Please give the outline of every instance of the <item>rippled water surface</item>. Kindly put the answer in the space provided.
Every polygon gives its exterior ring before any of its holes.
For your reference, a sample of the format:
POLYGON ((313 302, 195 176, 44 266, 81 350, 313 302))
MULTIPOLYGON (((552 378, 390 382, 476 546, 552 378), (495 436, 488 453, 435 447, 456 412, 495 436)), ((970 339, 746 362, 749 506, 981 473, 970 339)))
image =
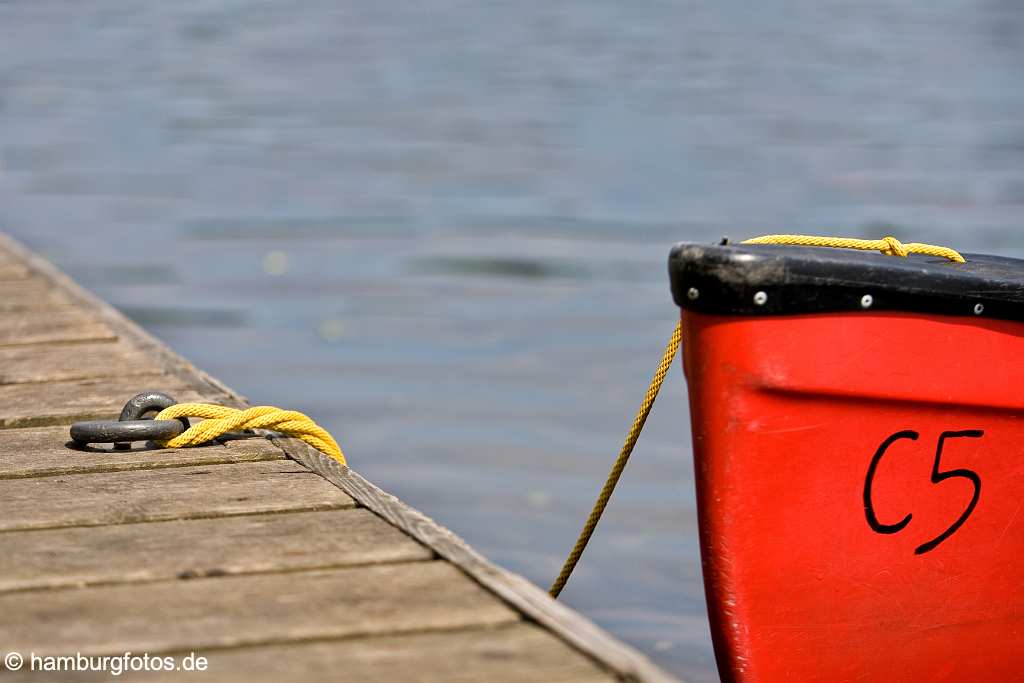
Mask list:
MULTIPOLYGON (((744 3, 492 2, 351 3, 332 1, 73 2, 0 2, 0 227, 43 253, 188 357, 254 400, 305 410, 332 430, 360 472, 458 532, 492 559, 544 586, 554 576, 617 450, 677 316, 666 285, 665 259, 672 242, 785 231, 897 236, 973 250, 1024 256, 1023 14, 1017 1, 744 3)), ((685 384, 675 369, 594 542, 563 600, 690 681, 715 680, 699 570, 685 384)))

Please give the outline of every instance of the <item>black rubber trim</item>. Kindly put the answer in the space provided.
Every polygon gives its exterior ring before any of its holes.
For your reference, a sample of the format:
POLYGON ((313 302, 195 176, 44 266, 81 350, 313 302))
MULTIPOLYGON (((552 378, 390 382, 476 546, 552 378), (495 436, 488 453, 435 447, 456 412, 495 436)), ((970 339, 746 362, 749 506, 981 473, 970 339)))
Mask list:
POLYGON ((1019 320, 1024 320, 1024 260, 978 254, 963 254, 968 263, 955 263, 946 259, 917 255, 904 258, 857 250, 771 245, 707 245, 680 243, 673 248, 668 260, 673 298, 681 308, 710 313, 741 315, 762 315, 873 310, 917 312, 1019 320))

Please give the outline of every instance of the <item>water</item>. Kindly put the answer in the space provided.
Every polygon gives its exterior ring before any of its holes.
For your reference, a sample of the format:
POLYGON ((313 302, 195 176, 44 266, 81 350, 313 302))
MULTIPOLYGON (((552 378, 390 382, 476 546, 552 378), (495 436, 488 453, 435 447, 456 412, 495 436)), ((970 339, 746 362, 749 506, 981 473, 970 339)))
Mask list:
MULTIPOLYGON (((1014 1, 909 3, 829 1, 769 3, 470 2, 366 3, 203 0, 192 2, 0 2, 0 227, 39 250, 186 356, 253 399, 309 412, 333 431, 360 472, 455 530, 492 559, 545 587, 555 574, 612 461, 676 318, 664 269, 670 243, 786 230, 903 238, 1024 256, 1023 12, 1014 1)), ((618 492, 563 600, 692 682, 715 679, 700 578, 684 382, 677 369, 670 376, 618 492)))

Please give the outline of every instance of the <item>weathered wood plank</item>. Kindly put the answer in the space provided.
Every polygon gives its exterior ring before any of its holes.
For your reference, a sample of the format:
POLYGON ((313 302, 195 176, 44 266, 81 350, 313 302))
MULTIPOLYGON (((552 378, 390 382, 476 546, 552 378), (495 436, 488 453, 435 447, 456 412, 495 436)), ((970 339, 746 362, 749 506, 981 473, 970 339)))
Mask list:
POLYGON ((80 312, 68 309, 43 313, 35 311, 5 312, 0 313, 0 346, 7 346, 44 343, 112 340, 117 338, 116 333, 106 324, 80 312))
POLYGON ((347 493, 359 504, 371 510, 434 550, 439 556, 455 564, 481 584, 524 614, 581 651, 610 666, 626 680, 668 683, 676 680, 634 649, 616 640, 585 618, 553 599, 545 592, 522 577, 500 568, 488 561, 452 532, 366 480, 357 473, 294 438, 277 436, 272 438, 289 456, 325 478, 347 493))
POLYGON ((268 514, 95 527, 81 527, 0 534, 0 591, 79 586, 280 571, 290 571, 432 559, 432 552, 370 512, 359 508, 312 512, 268 514))
POLYGON ((198 448, 158 449, 148 448, 142 443, 134 443, 131 450, 118 450, 107 444, 90 446, 85 449, 68 448, 69 432, 67 425, 0 430, 0 479, 76 474, 219 464, 285 459, 284 453, 261 438, 226 441, 222 444, 210 444, 198 448))
POLYGON ((0 279, 6 280, 31 277, 33 274, 26 261, 15 251, 6 244, 0 244, 0 279))
POLYGON ((224 577, 61 590, 0 593, 0 640, 6 650, 41 653, 91 653, 197 651, 213 648, 466 627, 503 624, 519 620, 519 616, 447 562, 428 561, 308 572, 224 577))
POLYGON ((191 519, 255 513, 345 508, 354 506, 350 496, 289 460, 204 466, 0 480, 0 500, 2 504, 0 531, 134 523, 178 519, 191 519))
MULTIPOLYGON (((276 683, 280 681, 393 681, 405 683, 459 683, 500 681, 504 683, 606 683, 617 679, 534 624, 513 623, 496 627, 417 634, 206 651, 197 654, 207 657, 207 672, 124 673, 118 679, 132 683, 143 681, 161 683, 216 680, 225 683, 276 683)), ((92 683, 111 680, 107 672, 45 673, 49 681, 92 683)), ((5 681, 12 683, 31 683, 44 673, 23 671, 16 674, 5 674, 5 681)))
POLYGON ((245 398, 214 378, 176 354, 150 334, 128 319, 106 302, 87 291, 50 263, 27 249, 8 235, 0 233, 0 250, 26 265, 33 273, 35 282, 37 278, 47 284, 63 300, 68 300, 76 310, 87 310, 92 319, 108 326, 120 338, 128 341, 151 358, 155 369, 181 378, 191 385, 200 386, 207 395, 223 395, 227 404, 239 406, 245 404, 245 398))
POLYGON ((169 374, 153 374, 130 377, 116 377, 56 382, 0 385, 0 428, 69 424, 74 421, 89 419, 116 419, 127 400, 138 393, 149 390, 163 391, 182 401, 197 401, 230 402, 230 397, 202 390, 200 386, 169 374))
POLYGON ((17 252, 11 248, 10 243, 5 241, 0 241, 0 255, 4 258, 17 258, 17 252))
POLYGON ((13 280, 21 280, 31 278, 31 273, 25 265, 8 257, 0 257, 0 280, 8 281, 13 280))
MULTIPOLYGON (((318 639, 329 649, 349 642, 359 652, 382 634, 439 630, 443 641, 484 626, 508 626, 525 615, 541 626, 538 637, 552 647, 570 646, 592 661, 615 670, 621 680, 674 681, 634 650, 611 638, 521 578, 493 566, 449 532, 348 470, 290 439, 280 439, 290 456, 333 483, 335 497, 322 507, 288 507, 285 517, 306 514, 295 510, 339 509, 347 511, 356 502, 340 491, 352 492, 360 503, 447 561, 386 564, 358 568, 199 578, 188 581, 147 580, 144 584, 92 585, 86 588, 17 588, 0 595, 0 642, 10 649, 90 653, 212 651, 244 657, 265 645, 287 649, 318 639)), ((320 497, 307 480, 294 487, 298 472, 254 473, 259 467, 289 468, 285 461, 191 467, 174 461, 165 469, 0 479, 0 502, 12 501, 16 526, 0 536, 5 543, 47 534, 140 531, 170 519, 207 520, 213 526, 255 512, 275 512, 274 504, 320 497), (42 510, 39 501, 58 501, 59 509, 42 510), (223 475, 250 472, 252 477, 223 475)), ((145 375, 118 386, 117 379, 49 382, 0 386, 0 425, 51 424, 89 417, 114 417, 127 397, 149 388, 177 393, 180 400, 208 400, 243 406, 244 398, 186 362, 105 303, 86 292, 57 269, 1 234, 0 249, 26 265, 33 277, 1 284, 35 287, 41 310, 61 311, 65 301, 152 359, 157 384, 144 383, 145 375), (82 391, 94 394, 79 406, 71 406, 82 391), (180 391, 194 391, 204 396, 199 399, 180 391), (53 289, 38 289, 39 280, 53 289)), ((478 678, 501 680, 508 669, 532 664, 528 657, 517 653, 512 663, 502 658, 494 676, 483 674, 478 678)), ((454 672, 466 657, 455 644, 445 660, 454 672)), ((363 672, 349 681, 375 677, 371 656, 363 672)), ((406 679, 438 663, 421 666, 409 661, 406 679)), ((119 537, 109 539, 113 558, 126 543, 119 537)), ((177 456, 161 451, 153 452, 154 463, 177 456)), ((120 467, 134 468, 138 463, 131 452, 120 467)), ((232 444, 200 450, 218 454, 232 444)), ((256 453, 270 446, 246 442, 256 453)), ((231 545, 246 545, 246 539, 238 536, 231 545)), ((25 473, 24 461, 10 468, 25 473)), ((431 649, 444 653, 439 642, 431 649)))
POLYGON ((72 306, 72 302, 67 295, 40 278, 8 281, 0 280, 0 312, 27 311, 48 311, 66 309, 72 306))
POLYGON ((151 359, 132 345, 121 341, 102 342, 77 344, 72 351, 61 345, 36 345, 0 347, 0 384, 32 383, 100 378, 116 376, 123 377, 151 374, 157 371, 151 359))

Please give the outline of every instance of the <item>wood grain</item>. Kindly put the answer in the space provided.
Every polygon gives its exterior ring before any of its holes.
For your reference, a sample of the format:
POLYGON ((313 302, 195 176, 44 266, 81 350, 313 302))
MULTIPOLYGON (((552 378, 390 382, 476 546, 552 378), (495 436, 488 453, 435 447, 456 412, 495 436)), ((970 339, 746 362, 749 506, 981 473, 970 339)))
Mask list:
POLYGON ((227 575, 428 560, 434 553, 363 508, 312 512, 286 513, 94 527, 82 527, 0 534, 0 592, 7 591, 227 575))
POLYGON ((611 667, 626 680, 666 683, 676 680, 636 650, 616 640, 588 620, 553 599, 544 591, 520 576, 497 567, 474 550, 459 537, 395 497, 383 491, 347 467, 309 447, 305 443, 291 437, 273 437, 273 441, 282 447, 289 456, 336 485, 361 505, 368 508, 432 549, 441 557, 458 566, 474 579, 533 620, 581 651, 611 667))
POLYGON ((129 342, 152 359, 155 370, 178 377, 188 384, 201 387, 201 391, 208 395, 222 395, 226 404, 238 407, 246 404, 245 398, 175 353, 160 341, 124 316, 108 303, 84 289, 52 264, 32 252, 5 233, 0 233, 0 252, 22 263, 33 272, 33 281, 40 280, 62 300, 68 301, 74 309, 88 311, 91 318, 108 326, 120 338, 129 342))
POLYGON ((109 341, 94 343, 80 343, 70 350, 61 345, 46 344, 8 347, 0 347, 0 384, 33 383, 101 378, 117 376, 124 377, 152 374, 158 371, 151 360, 137 348, 123 341, 109 341))
POLYGON ((205 389, 196 383, 168 374, 151 374, 129 377, 115 377, 55 382, 0 385, 0 428, 69 424, 74 421, 92 419, 116 419, 127 400, 141 391, 153 390, 168 393, 180 401, 197 401, 228 402, 230 397, 205 389))
POLYGON ((226 647, 503 624, 519 620, 519 616, 447 562, 430 561, 354 568, 265 575, 239 576, 61 590, 0 593, 0 640, 6 650, 52 654, 93 653, 196 651, 226 647))
POLYGON ((118 338, 116 333, 104 323, 75 310, 59 310, 43 313, 35 311, 0 312, 0 346, 6 346, 57 342, 62 343, 88 341, 111 340, 118 338))
POLYGON ((27 279, 31 276, 31 272, 24 264, 9 256, 0 256, 0 280, 6 281, 27 279))
POLYGON ((345 508, 354 506, 352 499, 326 481, 288 460, 232 464, 53 476, 0 480, 0 499, 3 513, 0 517, 0 531, 135 523, 177 519, 191 519, 255 513, 345 508))
POLYGON ((107 472, 285 459, 284 453, 261 438, 235 440, 193 448, 167 449, 150 448, 142 443, 134 443, 131 450, 117 450, 108 444, 90 446, 85 449, 68 447, 69 431, 67 425, 0 430, 0 479, 107 472))
POLYGON ((70 298, 41 278, 33 278, 13 281, 0 280, 0 312, 31 311, 50 311, 70 308, 73 304, 70 298))
MULTIPOLYGON (((505 683, 607 683, 617 679, 534 624, 513 623, 495 627, 427 633, 292 644, 278 644, 196 653, 208 658, 207 672, 125 673, 117 679, 131 683, 142 681, 161 683, 196 681, 216 681, 226 683, 277 683, 281 681, 392 681, 404 683, 461 683, 501 681, 505 683)), ((47 674, 47 681, 89 683, 110 682, 109 672, 47 674)), ((40 673, 5 674, 5 681, 24 683, 39 679, 40 673)))
MULTIPOLYGON (((64 449, 64 426, 0 431, 0 646, 40 653, 203 652, 224 656, 216 680, 263 680, 341 678, 346 680, 669 681, 676 680, 530 583, 487 562, 453 534, 352 472, 293 439, 246 440, 180 451, 75 452, 64 449), (285 453, 303 465, 279 459, 285 453)), ((115 417, 127 398, 149 388, 169 392, 180 400, 204 400, 244 407, 246 399, 184 360, 51 265, 1 234, 0 263, 14 263, 19 279, 5 280, 0 268, 0 318, 20 319, 0 342, 0 428, 66 424, 77 419, 115 417), (135 376, 107 376, 103 346, 114 351, 135 376), (4 292, 22 296, 4 302, 4 292)))

